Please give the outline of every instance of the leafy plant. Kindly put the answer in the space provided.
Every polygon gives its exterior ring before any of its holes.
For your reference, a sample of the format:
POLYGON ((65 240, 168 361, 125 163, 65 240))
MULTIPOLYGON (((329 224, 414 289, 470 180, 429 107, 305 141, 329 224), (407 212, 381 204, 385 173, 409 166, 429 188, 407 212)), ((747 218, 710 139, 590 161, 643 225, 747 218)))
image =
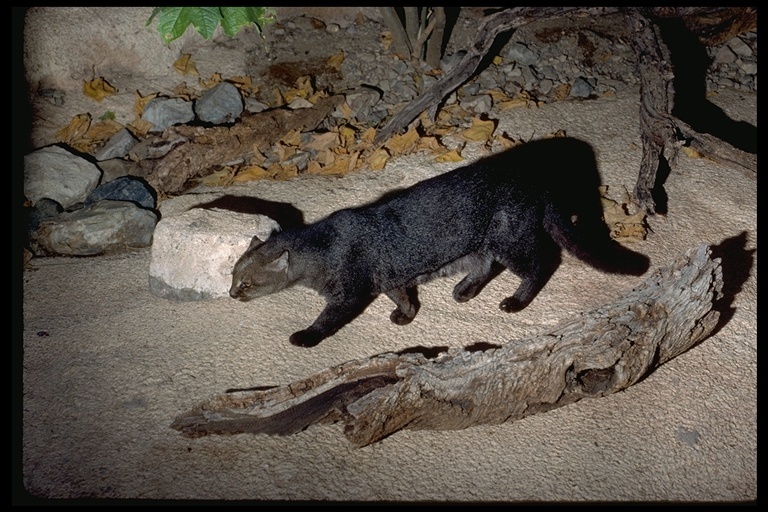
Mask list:
POLYGON ((148 27, 156 16, 158 20, 157 28, 165 42, 168 43, 180 37, 186 30, 190 24, 206 39, 211 38, 220 23, 224 33, 231 37, 235 36, 243 26, 254 23, 261 32, 264 25, 275 20, 275 12, 273 8, 257 7, 155 7, 147 23, 148 27))

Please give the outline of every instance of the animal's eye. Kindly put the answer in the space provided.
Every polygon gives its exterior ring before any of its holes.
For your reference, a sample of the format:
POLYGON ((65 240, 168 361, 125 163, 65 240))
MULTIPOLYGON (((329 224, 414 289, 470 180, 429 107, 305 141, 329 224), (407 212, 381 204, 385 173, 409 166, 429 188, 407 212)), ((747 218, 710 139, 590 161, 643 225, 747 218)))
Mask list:
POLYGON ((241 282, 238 288, 242 290, 250 288, 251 284, 246 282, 241 282))

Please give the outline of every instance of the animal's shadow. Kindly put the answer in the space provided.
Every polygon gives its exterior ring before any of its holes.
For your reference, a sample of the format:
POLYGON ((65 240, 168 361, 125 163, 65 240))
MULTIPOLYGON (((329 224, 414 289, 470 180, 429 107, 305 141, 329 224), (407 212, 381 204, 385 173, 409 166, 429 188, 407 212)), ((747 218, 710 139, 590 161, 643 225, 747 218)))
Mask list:
POLYGON ((291 204, 267 200, 255 197, 234 195, 227 194, 211 201, 195 205, 193 208, 210 209, 214 208, 252 215, 263 215, 271 218, 277 222, 283 229, 291 229, 305 225, 303 212, 291 204))

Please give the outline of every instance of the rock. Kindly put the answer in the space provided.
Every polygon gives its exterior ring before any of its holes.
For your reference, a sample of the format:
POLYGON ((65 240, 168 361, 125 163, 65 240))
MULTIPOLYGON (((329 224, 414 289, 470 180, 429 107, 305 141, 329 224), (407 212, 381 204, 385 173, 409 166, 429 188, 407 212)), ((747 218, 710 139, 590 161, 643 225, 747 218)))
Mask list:
POLYGON ((593 86, 584 78, 580 77, 575 80, 572 85, 570 93, 570 97, 581 98, 588 98, 592 94, 593 90, 593 86))
POLYGON ((97 161, 102 161, 117 158, 121 158, 126 156, 131 148, 138 143, 138 140, 133 136, 129 130, 124 128, 111 137, 102 149, 97 152, 94 156, 97 161))
POLYGON ((243 101, 240 93, 236 86, 228 82, 221 82, 203 93, 200 99, 196 101, 194 109, 197 116, 201 121, 211 123, 215 125, 234 122, 241 114, 244 108, 243 101))
POLYGON ((160 132, 164 130, 168 127, 177 124, 184 124, 194 120, 195 116, 193 109, 192 103, 179 98, 154 98, 148 102, 144 109, 142 119, 153 124, 153 128, 149 132, 160 132))
POLYGON ((24 157, 24 194, 33 204, 44 198, 50 198, 61 204, 65 209, 77 203, 84 201, 88 195, 98 184, 102 174, 101 170, 94 164, 58 146, 50 146, 36 151, 24 157))
POLYGON ((524 44, 516 41, 507 47, 503 56, 504 57, 525 66, 535 64, 540 60, 537 54, 524 44))
POLYGON ((99 162, 99 166, 103 172, 101 181, 101 185, 107 183, 121 177, 130 175, 135 176, 141 176, 147 173, 145 172, 137 162, 121 159, 123 158, 116 158, 114 159, 106 160, 99 162))
POLYGON ((43 220, 32 238, 35 244, 47 252, 56 254, 86 256, 150 246, 157 217, 152 211, 141 208, 130 202, 104 200, 72 212, 64 212, 55 217, 43 220))
POLYGON ((738 56, 743 58, 748 57, 752 57, 753 52, 749 45, 744 42, 740 37, 734 37, 726 43, 727 47, 728 47, 738 56))
POLYGON ((32 208, 27 209, 26 213, 27 225, 27 229, 30 234, 36 231, 43 220, 55 217, 64 211, 63 207, 56 201, 48 198, 42 198, 34 204, 32 208))
POLYGON ((478 114, 488 113, 491 109, 492 105, 492 100, 490 96, 485 94, 469 96, 460 99, 460 106, 466 110, 478 114))
POLYGON ((361 86, 345 94, 346 103, 350 108, 352 117, 358 120, 365 120, 370 113, 372 108, 382 99, 382 92, 372 87, 361 86))
POLYGON ((86 206, 102 200, 106 200, 129 201, 137 204, 144 208, 153 209, 156 207, 156 192, 144 181, 138 178, 128 176, 124 176, 96 187, 87 198, 85 202, 86 206))
POLYGON ((727 46, 721 46, 717 51, 714 57, 714 64, 727 64, 735 62, 737 58, 736 54, 727 46))
POLYGON ((231 283, 231 273, 235 263, 249 245, 253 236, 265 239, 280 226, 268 216, 241 213, 215 208, 193 208, 178 215, 163 218, 157 225, 154 235, 149 273, 150 290, 157 296, 178 300, 201 300, 227 296, 231 283))

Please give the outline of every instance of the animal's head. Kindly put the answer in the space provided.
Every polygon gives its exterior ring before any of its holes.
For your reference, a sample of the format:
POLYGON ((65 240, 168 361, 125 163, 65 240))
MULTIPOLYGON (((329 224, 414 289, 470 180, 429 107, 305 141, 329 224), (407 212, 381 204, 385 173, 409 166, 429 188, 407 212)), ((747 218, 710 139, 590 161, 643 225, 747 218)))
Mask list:
POLYGON ((288 276, 289 254, 286 250, 276 250, 272 244, 267 244, 254 236, 250 245, 243 255, 239 258, 234 267, 232 275, 232 283, 229 293, 232 298, 244 301, 274 293, 287 287, 289 283, 288 276))

